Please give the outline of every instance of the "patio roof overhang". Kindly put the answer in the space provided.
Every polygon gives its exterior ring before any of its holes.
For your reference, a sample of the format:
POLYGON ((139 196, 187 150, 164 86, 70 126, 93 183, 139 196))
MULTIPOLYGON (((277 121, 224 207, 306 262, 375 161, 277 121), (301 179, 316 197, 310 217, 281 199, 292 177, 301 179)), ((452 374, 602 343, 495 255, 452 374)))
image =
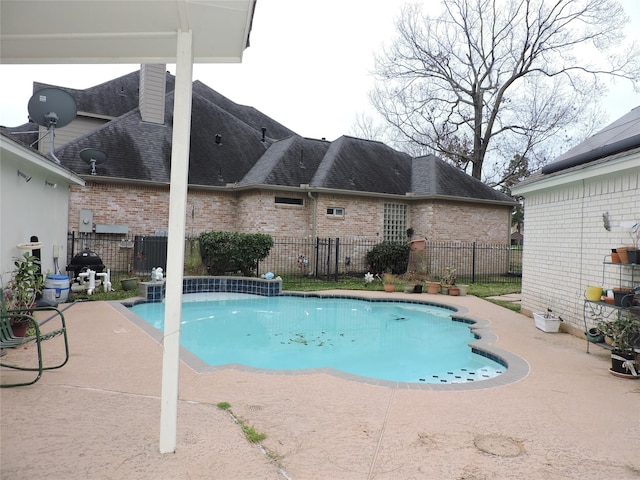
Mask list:
POLYGON ((171 164, 168 249, 165 308, 160 427, 160 453, 172 453, 176 450, 179 359, 182 288, 191 113, 193 62, 240 62, 248 44, 256 0, 1 0, 0 5, 0 63, 13 64, 176 63, 171 164))
POLYGON ((177 54, 177 32, 193 31, 192 55, 194 63, 240 62, 249 39, 255 0, 1 0, 0 5, 0 62, 8 64, 175 63, 177 54))

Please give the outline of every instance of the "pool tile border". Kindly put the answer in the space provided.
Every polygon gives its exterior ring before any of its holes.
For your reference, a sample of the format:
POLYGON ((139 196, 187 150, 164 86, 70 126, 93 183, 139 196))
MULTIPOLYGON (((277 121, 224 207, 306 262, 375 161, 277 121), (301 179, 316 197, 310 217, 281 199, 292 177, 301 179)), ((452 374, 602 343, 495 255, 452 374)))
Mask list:
MULTIPOLYGON (((187 276, 183 278, 183 293, 209 293, 214 292, 237 293, 242 293, 266 296, 276 296, 281 294, 282 288, 282 282, 281 278, 269 279, 226 276, 187 276)), ((160 302, 164 300, 166 291, 166 284, 164 280, 157 282, 141 282, 139 286, 139 295, 148 302, 160 302)))
MULTIPOLYGON (((488 320, 468 315, 468 310, 462 307, 421 300, 394 298, 378 298, 356 295, 314 292, 289 292, 279 294, 282 296, 356 299, 375 302, 420 304, 444 308, 455 312, 452 316, 452 320, 467 323, 475 338, 469 345, 475 353, 485 356, 505 366, 505 372, 492 378, 475 382, 453 383, 426 383, 396 382, 363 377, 328 368, 297 370, 268 370, 237 364, 230 364, 219 366, 210 366, 193 354, 180 346, 180 359, 193 370, 200 373, 231 369, 263 375, 302 375, 325 374, 346 380, 377 386, 397 389, 412 390, 447 391, 466 391, 500 387, 515 383, 525 378, 531 372, 528 362, 521 357, 493 345, 498 338, 488 320)), ((122 301, 111 301, 112 306, 157 342, 162 344, 164 334, 134 314, 125 305, 140 302, 122 301)))

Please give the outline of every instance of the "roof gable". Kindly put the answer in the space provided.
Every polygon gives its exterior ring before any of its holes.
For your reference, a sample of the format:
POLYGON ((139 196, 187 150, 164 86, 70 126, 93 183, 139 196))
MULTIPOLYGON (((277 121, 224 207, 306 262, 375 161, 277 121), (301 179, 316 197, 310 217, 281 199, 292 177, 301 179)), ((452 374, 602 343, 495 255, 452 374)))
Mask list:
POLYGON ((508 196, 490 187, 479 180, 467 174, 458 168, 433 155, 428 155, 423 157, 414 158, 412 164, 412 172, 411 187, 414 195, 466 198, 500 202, 514 202, 508 196))
POLYGON ((409 155, 392 149, 381 142, 366 140, 348 136, 343 136, 332 143, 328 150, 311 182, 311 186, 356 191, 403 195, 410 191, 411 165, 409 155))
POLYGON ((310 184, 315 173, 331 144, 327 141, 302 138, 296 134, 286 139, 273 143, 240 183, 243 185, 260 184, 298 187, 303 184, 310 184))

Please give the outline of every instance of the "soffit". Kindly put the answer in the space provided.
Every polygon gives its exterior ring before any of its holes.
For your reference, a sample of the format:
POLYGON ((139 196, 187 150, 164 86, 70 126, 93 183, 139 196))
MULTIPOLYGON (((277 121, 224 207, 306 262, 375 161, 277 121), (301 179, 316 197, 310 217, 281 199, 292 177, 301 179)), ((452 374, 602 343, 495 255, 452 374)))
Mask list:
POLYGON ((244 50, 248 45, 255 0, 6 0, 1 0, 0 5, 0 63, 19 64, 152 63, 174 63, 177 55, 177 31, 193 31, 193 56, 196 63, 240 62, 244 50))

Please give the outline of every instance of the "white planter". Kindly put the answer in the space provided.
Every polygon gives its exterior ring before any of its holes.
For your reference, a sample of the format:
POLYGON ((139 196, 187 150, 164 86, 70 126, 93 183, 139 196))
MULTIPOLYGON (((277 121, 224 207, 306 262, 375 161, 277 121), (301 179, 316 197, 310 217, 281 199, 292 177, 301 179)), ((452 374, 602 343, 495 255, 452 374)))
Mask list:
POLYGON ((545 318, 545 313, 533 313, 536 328, 548 333, 558 333, 561 321, 557 317, 553 317, 545 318))

